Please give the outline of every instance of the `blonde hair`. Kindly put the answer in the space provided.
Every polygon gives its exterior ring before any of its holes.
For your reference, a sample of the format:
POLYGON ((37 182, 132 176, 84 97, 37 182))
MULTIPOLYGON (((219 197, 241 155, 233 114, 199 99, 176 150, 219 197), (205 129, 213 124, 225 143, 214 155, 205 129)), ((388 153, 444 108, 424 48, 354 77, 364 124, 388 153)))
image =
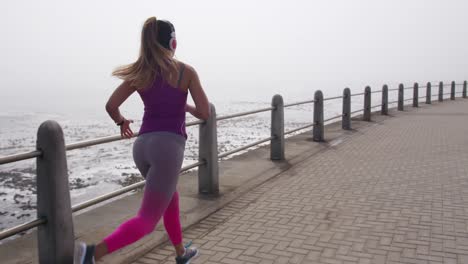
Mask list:
POLYGON ((131 83, 129 84, 136 89, 142 89, 148 87, 154 81, 158 74, 162 74, 164 76, 172 77, 172 72, 178 72, 177 66, 177 62, 173 57, 173 51, 164 48, 158 41, 158 22, 156 17, 150 17, 145 22, 142 29, 140 50, 138 59, 133 63, 119 67, 113 71, 112 75, 131 83))

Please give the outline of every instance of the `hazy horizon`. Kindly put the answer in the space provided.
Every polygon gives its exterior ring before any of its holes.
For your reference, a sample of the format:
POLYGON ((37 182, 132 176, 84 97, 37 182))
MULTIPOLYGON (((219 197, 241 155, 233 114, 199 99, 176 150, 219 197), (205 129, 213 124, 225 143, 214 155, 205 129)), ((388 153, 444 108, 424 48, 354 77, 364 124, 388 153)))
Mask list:
MULTIPOLYGON (((105 2, 88 0, 73 3, 62 1, 12 1, 4 3, 0 17, 0 30, 3 40, 0 44, 0 66, 2 77, 0 111, 28 112, 43 111, 62 113, 82 108, 104 112, 104 104, 110 94, 120 81, 110 75, 114 67, 134 61, 138 53, 141 27, 146 18, 151 16, 172 21, 175 25, 178 41, 177 58, 195 67, 211 100, 215 102, 234 100, 269 101, 274 94, 281 93, 287 101, 313 97, 314 90, 322 89, 325 95, 337 95, 346 87, 360 92, 367 84, 378 90, 384 82, 392 86, 400 82, 407 84, 431 81, 462 81, 468 78, 468 28, 465 14, 468 9, 468 1, 437 1, 433 0, 393 1, 366 0, 352 1, 238 1, 232 2, 210 1, 140 1, 136 2, 120 1, 105 2)), ((129 104, 138 104, 138 97, 134 95, 129 104)))

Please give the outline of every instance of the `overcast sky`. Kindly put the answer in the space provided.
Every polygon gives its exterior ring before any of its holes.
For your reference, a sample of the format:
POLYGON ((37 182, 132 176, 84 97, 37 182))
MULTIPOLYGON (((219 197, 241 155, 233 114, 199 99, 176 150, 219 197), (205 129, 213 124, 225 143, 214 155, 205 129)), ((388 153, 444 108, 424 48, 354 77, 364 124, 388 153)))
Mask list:
POLYGON ((361 91, 365 85, 371 85, 377 89, 384 83, 390 84, 435 81, 468 80, 468 0, 353 0, 299 1, 246 0, 228 1, 203 0, 191 1, 122 1, 53 1, 49 0, 33 1, 2 1, 0 12, 0 68, 1 80, 0 111, 14 110, 41 111, 47 108, 61 111, 81 105, 101 111, 107 98, 120 81, 110 76, 112 71, 117 66, 135 61, 138 53, 141 27, 146 18, 151 16, 172 21, 175 26, 178 39, 177 58, 196 67, 204 87, 212 101, 235 100, 269 101, 273 94, 280 93, 289 101, 301 98, 312 98, 315 89, 323 89, 326 96, 339 94, 347 85, 354 91, 361 91))

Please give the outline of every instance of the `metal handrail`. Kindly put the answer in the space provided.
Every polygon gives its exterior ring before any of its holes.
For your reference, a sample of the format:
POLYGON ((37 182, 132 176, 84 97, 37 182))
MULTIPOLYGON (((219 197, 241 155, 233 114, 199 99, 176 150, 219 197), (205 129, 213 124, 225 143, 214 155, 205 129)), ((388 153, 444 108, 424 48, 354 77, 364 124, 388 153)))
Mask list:
POLYGON ((337 99, 341 99, 344 97, 342 96, 337 96, 333 97, 325 98, 322 100, 325 101, 337 99))
POLYGON ((223 158, 225 157, 241 151, 249 148, 254 146, 271 140, 275 138, 275 137, 271 136, 273 137, 271 137, 254 142, 242 147, 226 152, 219 155, 218 154, 218 158, 223 158))
POLYGON ((333 120, 339 118, 343 117, 343 114, 339 115, 323 120, 323 123, 333 120))
POLYGON ((10 155, 2 157, 0 157, 0 165, 10 163, 28 159, 39 157, 43 154, 42 153, 40 150, 36 150, 34 151, 27 152, 16 154, 10 155))
POLYGON ((377 90, 379 91, 371 91, 371 93, 379 93, 383 91, 381 90, 377 90))
MULTIPOLYGON (((113 142, 125 139, 120 135, 111 135, 113 136, 108 136, 94 139, 77 142, 66 145, 66 150, 71 150, 88 147, 90 146, 113 142)), ((188 122, 185 127, 188 127, 196 125, 202 124, 206 121, 200 120, 195 120, 197 121, 188 122)), ((138 136, 138 133, 133 133, 135 134, 131 137, 133 138, 138 136)))
MULTIPOLYGON (((64 146, 67 151, 96 145, 113 142, 125 139, 120 136, 122 135, 114 135, 110 136, 102 137, 94 139, 75 142, 64 146)), ((40 157, 43 153, 39 150, 35 150, 33 151, 27 152, 0 157, 0 165, 19 161, 34 158, 40 157)), ((196 125, 204 123, 206 121, 200 120, 190 122, 186 124, 187 127, 196 125)), ((139 133, 134 133, 133 137, 137 137, 139 133)))
POLYGON ((294 103, 286 104, 283 106, 284 108, 294 106, 301 105, 303 104, 314 103, 314 100, 308 100, 306 101, 302 101, 294 103))
MULTIPOLYGON (((97 204, 101 202, 105 201, 123 194, 144 186, 146 181, 144 180, 139 182, 138 182, 117 190, 97 197, 92 199, 73 206, 72 207, 72 212, 76 212, 97 204)), ((205 164, 204 160, 203 162, 197 162, 188 166, 181 168, 180 173, 191 169, 199 166, 205 164)))
POLYGON ((397 100, 395 101, 388 102, 388 104, 398 103, 400 101, 397 100))
POLYGON ((391 88, 393 89, 388 89, 388 91, 397 91, 400 89, 398 88, 391 88))
MULTIPOLYGON (((300 131, 301 130, 315 126, 313 125, 315 124, 311 124, 301 127, 285 132, 284 133, 285 135, 300 131)), ((324 120, 323 123, 339 118, 340 118, 344 115, 340 114, 342 115, 338 115, 324 120)))
POLYGON ((201 120, 195 120, 197 121, 193 121, 186 123, 186 127, 188 127, 202 124, 206 122, 207 121, 201 120))
POLYGON ((0 240, 13 236, 19 233, 24 232, 28 230, 38 226, 46 223, 48 221, 44 218, 40 218, 23 224, 21 224, 11 228, 0 231, 0 240))
POLYGON ((285 135, 293 133, 307 128, 315 126, 313 125, 315 124, 311 124, 301 127, 285 132, 284 133, 285 135))
POLYGON ((372 106, 371 109, 381 107, 382 105, 381 103, 380 105, 372 106))
POLYGON ((72 212, 76 212, 84 209, 97 204, 101 202, 105 201, 123 194, 144 186, 146 181, 144 180, 139 182, 138 182, 125 187, 117 190, 97 197, 81 203, 72 206, 72 212))
MULTIPOLYGON (((65 148, 67 150, 71 150, 88 147, 91 146, 96 145, 113 142, 123 139, 121 135, 112 135, 114 136, 110 136, 98 138, 90 140, 86 140, 73 143, 66 145, 65 148)), ((134 133, 133 137, 137 137, 139 133, 134 133)))
POLYGON ((266 108, 255 110, 244 112, 239 113, 230 115, 222 116, 216 118, 217 121, 234 118, 244 116, 258 113, 263 112, 272 111, 270 110, 275 110, 275 107, 269 107, 267 108, 266 108))
MULTIPOLYGON (((125 139, 118 135, 114 135, 93 139, 76 142, 66 145, 66 150, 71 150, 88 147, 101 144, 114 142, 125 139)), ((0 157, 0 165, 14 162, 38 157, 42 154, 40 150, 33 151, 11 155, 3 157, 0 157)), ((266 108, 244 112, 239 113, 230 115, 217 117, 217 121, 254 114, 262 112, 270 111, 276 109, 273 107, 266 108)), ((308 101, 303 101, 284 105, 285 108, 298 105, 310 103, 314 103, 314 100, 306 100, 308 101)), ((193 121, 186 124, 186 127, 202 124, 206 121, 200 120, 196 120, 198 121, 193 121)), ((332 100, 342 98, 342 96, 332 97, 323 99, 323 101, 332 100)), ((356 96, 363 95, 366 93, 360 93, 356 94, 352 94, 351 97, 356 96)), ((139 133, 135 133, 133 137, 137 137, 139 133)), ((389 91, 397 90, 399 89, 389 89, 389 91)), ((381 91, 375 91, 370 93, 382 92, 381 91)))
POLYGON ((366 109, 361 109, 359 110, 355 110, 357 111, 350 112, 350 115, 352 115, 359 112, 363 111, 366 109))

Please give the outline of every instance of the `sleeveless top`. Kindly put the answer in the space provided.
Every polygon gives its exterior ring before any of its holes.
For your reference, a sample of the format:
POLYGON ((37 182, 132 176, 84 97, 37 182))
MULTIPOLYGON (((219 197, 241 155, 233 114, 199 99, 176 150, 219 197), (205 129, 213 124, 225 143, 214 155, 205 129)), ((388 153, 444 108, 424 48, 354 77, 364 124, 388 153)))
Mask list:
POLYGON ((158 74, 154 82, 148 87, 138 91, 139 94, 144 104, 144 113, 142 125, 139 132, 140 135, 146 133, 158 131, 162 131, 175 133, 187 138, 185 126, 185 109, 188 93, 179 88, 185 67, 183 63, 179 72, 179 76, 176 87, 174 87, 167 82, 162 76, 162 74, 158 74))

